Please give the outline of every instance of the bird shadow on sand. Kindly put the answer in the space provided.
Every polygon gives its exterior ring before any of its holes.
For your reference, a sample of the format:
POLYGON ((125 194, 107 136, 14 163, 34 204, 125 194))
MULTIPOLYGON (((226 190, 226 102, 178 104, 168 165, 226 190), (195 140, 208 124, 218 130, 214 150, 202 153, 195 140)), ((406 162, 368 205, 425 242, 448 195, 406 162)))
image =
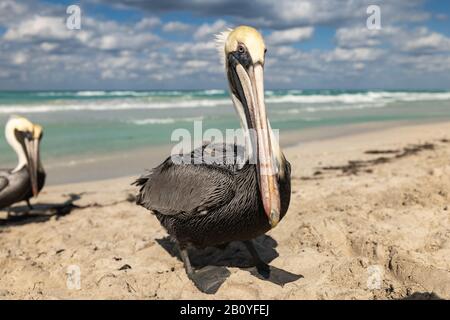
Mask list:
POLYGON ((37 223, 49 221, 53 216, 57 219, 71 213, 73 209, 80 208, 73 203, 81 198, 81 194, 68 194, 68 199, 61 203, 39 203, 32 205, 31 209, 26 205, 15 206, 8 209, 1 209, 7 213, 7 217, 4 219, 0 219, 0 227, 18 225, 22 225, 30 223, 37 223))
POLYGON ((445 300, 436 294, 437 293, 432 292, 415 292, 401 299, 402 300, 445 300))
MULTIPOLYGON (((269 265, 270 269, 269 273, 260 273, 254 265, 250 254, 242 242, 237 241, 226 244, 220 247, 208 247, 204 249, 199 249, 189 248, 189 254, 190 260, 198 275, 205 278, 201 280, 208 282, 209 279, 213 284, 212 289, 205 293, 215 293, 223 283, 231 274, 226 267, 235 267, 247 271, 254 276, 261 280, 270 282, 283 287, 287 283, 293 282, 304 277, 269 265)), ((276 250, 277 242, 270 236, 264 235, 252 241, 255 247, 263 261, 268 264, 279 255, 276 250)), ((177 246, 168 236, 161 239, 156 239, 156 242, 168 252, 171 256, 176 257, 181 261, 177 246)))

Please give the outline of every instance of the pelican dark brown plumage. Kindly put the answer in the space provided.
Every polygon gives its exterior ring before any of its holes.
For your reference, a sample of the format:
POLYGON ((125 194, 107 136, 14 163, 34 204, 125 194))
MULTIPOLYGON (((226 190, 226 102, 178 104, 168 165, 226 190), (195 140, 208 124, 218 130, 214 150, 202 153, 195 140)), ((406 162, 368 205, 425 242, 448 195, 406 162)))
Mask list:
POLYGON ((5 133, 7 141, 16 153, 18 157, 18 165, 13 169, 0 169, 0 209, 8 207, 20 201, 26 201, 30 209, 32 208, 29 201, 33 196, 37 196, 45 184, 45 179, 46 175, 40 160, 40 141, 42 137, 42 127, 34 124, 22 117, 12 116, 5 127, 5 133))
POLYGON ((246 26, 241 26, 222 34, 222 49, 225 55, 225 66, 232 100, 247 138, 250 157, 242 164, 238 164, 240 146, 234 145, 213 145, 194 150, 188 158, 195 158, 198 153, 205 158, 205 153, 220 152, 228 155, 231 149, 235 163, 201 161, 201 163, 189 161, 181 162, 175 161, 173 155, 147 174, 139 178, 135 183, 140 189, 136 202, 151 211, 178 244, 187 274, 200 290, 204 289, 189 261, 187 249, 190 245, 200 248, 211 246, 219 246, 232 241, 243 241, 251 254, 258 270, 263 274, 269 273, 269 266, 261 260, 251 240, 265 233, 277 225, 287 212, 290 200, 290 165, 283 154, 267 119, 264 98, 263 73, 266 48, 261 34, 253 28, 246 26))

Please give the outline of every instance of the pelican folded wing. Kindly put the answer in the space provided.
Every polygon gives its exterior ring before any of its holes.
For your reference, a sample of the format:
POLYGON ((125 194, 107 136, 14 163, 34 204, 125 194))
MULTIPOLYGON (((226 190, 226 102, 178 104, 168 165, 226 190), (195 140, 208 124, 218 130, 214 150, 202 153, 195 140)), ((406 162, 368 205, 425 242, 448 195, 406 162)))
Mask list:
POLYGON ((191 216, 201 214, 207 214, 210 209, 223 206, 232 200, 235 194, 234 174, 220 166, 204 164, 200 165, 184 164, 174 164, 170 158, 154 169, 148 174, 138 179, 135 184, 141 187, 140 192, 137 199, 137 203, 148 209, 164 215, 168 215, 191 216))
POLYGON ((7 178, 6 177, 2 177, 0 172, 0 192, 5 188, 7 187, 9 183, 7 178))

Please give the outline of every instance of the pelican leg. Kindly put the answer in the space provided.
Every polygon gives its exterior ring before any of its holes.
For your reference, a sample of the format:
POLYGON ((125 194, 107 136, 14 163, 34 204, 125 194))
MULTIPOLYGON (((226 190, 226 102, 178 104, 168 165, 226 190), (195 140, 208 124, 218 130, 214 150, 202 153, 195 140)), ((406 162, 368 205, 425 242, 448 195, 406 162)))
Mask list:
POLYGON ((27 201, 26 199, 27 205, 29 210, 33 210, 33 207, 30 202, 28 198, 27 201))
POLYGON ((243 241, 247 249, 250 253, 253 259, 253 261, 259 274, 265 278, 269 278, 270 276, 270 266, 263 261, 260 257, 252 241, 250 240, 245 240, 247 241, 243 241))
POLYGON ((180 247, 179 249, 180 255, 183 261, 186 273, 190 279, 194 274, 195 273, 190 262, 190 261, 187 250, 186 248, 181 249, 180 247))
POLYGON ((227 269, 223 267, 219 268, 215 267, 207 266, 199 270, 195 271, 192 266, 190 262, 187 249, 179 247, 180 256, 183 261, 185 270, 188 277, 201 292, 208 294, 212 294, 216 293, 224 281, 229 277, 230 273, 227 269))

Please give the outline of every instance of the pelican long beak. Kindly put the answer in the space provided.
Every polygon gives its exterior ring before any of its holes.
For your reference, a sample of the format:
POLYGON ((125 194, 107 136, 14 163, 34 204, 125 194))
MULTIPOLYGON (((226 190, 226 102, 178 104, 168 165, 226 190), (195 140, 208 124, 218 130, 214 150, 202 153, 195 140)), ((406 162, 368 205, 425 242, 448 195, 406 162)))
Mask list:
POLYGON ((28 138, 27 136, 24 140, 26 155, 28 163, 28 167, 33 196, 36 198, 39 192, 38 187, 38 182, 37 173, 38 169, 39 149, 39 140, 35 138, 28 138))
POLYGON ((263 68, 261 63, 252 64, 245 69, 241 64, 236 61, 230 61, 229 68, 229 79, 232 92, 239 100, 242 104, 243 112, 238 112, 241 116, 246 118, 240 120, 246 123, 250 133, 250 139, 252 144, 253 156, 256 156, 256 160, 260 193, 265 212, 272 228, 276 226, 280 219, 280 197, 277 176, 277 170, 274 160, 271 139, 271 134, 267 118, 264 97, 263 68))

